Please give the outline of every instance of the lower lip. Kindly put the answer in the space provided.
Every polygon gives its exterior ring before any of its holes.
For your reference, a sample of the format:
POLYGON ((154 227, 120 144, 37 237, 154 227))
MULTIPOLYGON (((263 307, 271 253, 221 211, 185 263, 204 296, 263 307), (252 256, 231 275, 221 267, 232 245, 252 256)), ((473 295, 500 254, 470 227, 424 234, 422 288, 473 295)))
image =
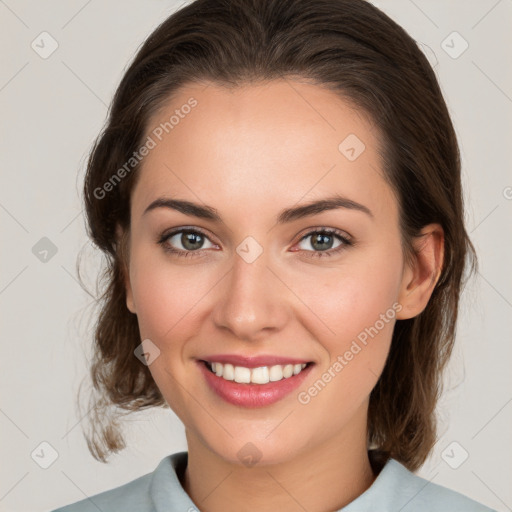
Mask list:
POLYGON ((254 408, 270 405, 280 400, 286 396, 299 386, 305 380, 314 364, 311 364, 302 370, 299 374, 277 381, 264 384, 258 384, 238 383, 234 381, 228 381, 212 372, 207 367, 205 363, 201 361, 197 361, 202 372, 205 377, 207 382, 216 394, 231 404, 244 407, 254 408))

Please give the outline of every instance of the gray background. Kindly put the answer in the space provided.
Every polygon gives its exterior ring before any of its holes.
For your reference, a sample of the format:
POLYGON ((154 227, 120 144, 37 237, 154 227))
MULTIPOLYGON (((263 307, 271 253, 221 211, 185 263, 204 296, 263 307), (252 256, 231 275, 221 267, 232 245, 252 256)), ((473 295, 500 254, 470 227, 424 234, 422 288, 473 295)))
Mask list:
MULTIPOLYGON (((83 248, 87 281, 92 284, 101 261, 87 241, 79 195, 87 152, 105 120, 106 109, 125 68, 143 39, 182 3, 162 0, 97 1, 91 0, 32 2, 21 0, 0 0, 2 66, 0 71, 1 143, 0 218, 3 238, 0 271, 0 308, 2 319, 2 355, 0 421, 1 434, 0 507, 2 511, 47 510, 117 486, 153 470, 164 455, 187 449, 181 421, 169 410, 152 411, 126 418, 128 448, 105 465, 94 460, 87 450, 75 404, 78 385, 86 373, 91 330, 90 309, 93 299, 84 293, 77 282, 75 267, 78 252, 83 248), (39 36, 46 30, 59 46, 45 59, 31 47, 33 40, 39 53, 51 49, 49 36, 39 36), (40 466, 51 462, 51 449, 42 442, 50 443, 58 457, 46 470, 40 466)), ((511 224, 512 197, 511 150, 512 89, 511 42, 512 0, 469 1, 383 0, 375 3, 406 29, 422 45, 438 75, 460 140, 469 231, 479 253, 481 268, 464 293, 456 347, 445 378, 446 390, 439 404, 440 437, 420 476, 465 494, 502 512, 512 510, 511 467, 512 379, 511 374, 512 257, 511 224)))

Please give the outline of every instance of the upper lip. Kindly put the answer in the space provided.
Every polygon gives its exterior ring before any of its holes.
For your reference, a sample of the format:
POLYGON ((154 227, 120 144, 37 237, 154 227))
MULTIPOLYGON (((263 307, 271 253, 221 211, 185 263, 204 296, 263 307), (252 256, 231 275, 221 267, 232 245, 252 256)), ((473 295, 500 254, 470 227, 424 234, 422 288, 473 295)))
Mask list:
POLYGON ((229 363, 235 366, 240 366, 250 368, 265 366, 295 364, 305 364, 313 361, 297 358, 285 357, 272 355, 245 356, 233 354, 218 354, 216 355, 211 355, 198 358, 200 360, 210 362, 229 363))

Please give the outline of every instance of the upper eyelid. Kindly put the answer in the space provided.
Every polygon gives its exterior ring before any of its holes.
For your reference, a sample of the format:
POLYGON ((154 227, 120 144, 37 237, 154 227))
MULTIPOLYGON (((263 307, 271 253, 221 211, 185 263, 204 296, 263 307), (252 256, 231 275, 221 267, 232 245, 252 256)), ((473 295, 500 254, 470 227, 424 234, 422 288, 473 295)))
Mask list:
POLYGON ((214 243, 211 239, 210 235, 208 234, 200 228, 196 227, 191 227, 186 226, 174 229, 165 230, 159 238, 162 239, 167 239, 180 233, 187 232, 196 232, 204 236, 209 239, 213 243, 214 243))
POLYGON ((329 227, 315 227, 313 228, 309 228, 305 231, 303 235, 300 236, 300 240, 305 237, 318 232, 326 232, 333 235, 342 236, 350 240, 353 237, 349 233, 341 229, 329 227))

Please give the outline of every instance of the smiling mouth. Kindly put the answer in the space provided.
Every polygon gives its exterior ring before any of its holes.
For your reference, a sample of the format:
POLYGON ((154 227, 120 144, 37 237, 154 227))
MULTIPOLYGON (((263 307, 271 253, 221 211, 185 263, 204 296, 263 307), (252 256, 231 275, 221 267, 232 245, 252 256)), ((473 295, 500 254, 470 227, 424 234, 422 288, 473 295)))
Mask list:
POLYGON ((227 381, 233 381, 240 384, 266 384, 291 378, 299 374, 305 369, 314 364, 313 362, 298 364, 275 365, 269 366, 262 366, 254 368, 249 368, 241 366, 237 366, 227 363, 212 362, 201 360, 201 361, 211 373, 227 381))

